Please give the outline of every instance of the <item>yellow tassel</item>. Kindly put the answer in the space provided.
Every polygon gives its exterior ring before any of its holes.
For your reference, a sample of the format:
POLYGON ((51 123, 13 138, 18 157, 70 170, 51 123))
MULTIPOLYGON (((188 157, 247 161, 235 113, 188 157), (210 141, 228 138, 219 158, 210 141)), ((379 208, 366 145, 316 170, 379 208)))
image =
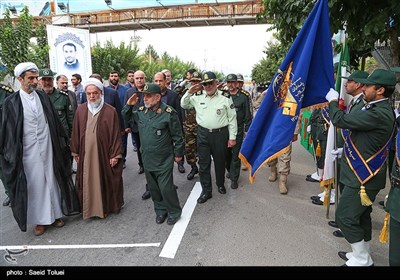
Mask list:
POLYGON ((364 206, 368 206, 372 205, 372 202, 368 196, 365 190, 365 188, 366 187, 362 186, 360 188, 359 195, 360 193, 361 203, 364 206))
POLYGON ((384 219, 384 223, 379 236, 379 241, 384 244, 387 244, 388 240, 388 228, 389 216, 390 216, 388 212, 387 212, 384 219))
POLYGON ((318 140, 318 144, 316 148, 315 153, 316 157, 321 157, 321 148, 320 143, 318 140))

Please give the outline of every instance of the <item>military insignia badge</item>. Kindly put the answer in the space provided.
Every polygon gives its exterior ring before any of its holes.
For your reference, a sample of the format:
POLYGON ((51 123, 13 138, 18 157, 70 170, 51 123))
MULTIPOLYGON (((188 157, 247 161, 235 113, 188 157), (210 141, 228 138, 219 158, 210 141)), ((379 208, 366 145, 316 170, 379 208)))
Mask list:
POLYGON ((169 113, 173 112, 171 111, 173 110, 169 107, 167 107, 165 111, 169 113))
POLYGON ((219 109, 218 108, 216 112, 218 116, 219 115, 221 114, 221 110, 219 109))
POLYGON ((207 73, 206 73, 203 78, 203 80, 208 80, 209 78, 207 73))
POLYGON ((230 105, 231 110, 232 109, 235 107, 233 103, 230 105))
POLYGON ((141 111, 144 110, 145 107, 143 106, 141 106, 137 109, 141 111))
POLYGON ((147 91, 148 89, 148 85, 146 83, 143 89, 143 91, 147 91))
POLYGON ((161 130, 157 130, 157 135, 160 136, 161 134, 161 130))
POLYGON ((157 111, 158 114, 160 114, 162 110, 160 109, 162 108, 158 108, 157 111))

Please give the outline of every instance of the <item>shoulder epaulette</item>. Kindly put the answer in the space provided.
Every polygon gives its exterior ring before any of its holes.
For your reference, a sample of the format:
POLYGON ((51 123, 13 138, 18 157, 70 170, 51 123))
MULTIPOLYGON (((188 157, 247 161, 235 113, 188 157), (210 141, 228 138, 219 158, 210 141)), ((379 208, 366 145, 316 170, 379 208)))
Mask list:
POLYGON ((169 106, 167 106, 165 110, 166 112, 171 113, 173 112, 173 109, 169 106))
POLYGON ((231 98, 231 95, 230 94, 226 92, 222 92, 222 96, 224 96, 228 98, 231 98))
POLYGON ((248 96, 251 96, 250 92, 246 91, 248 90, 240 89, 240 91, 244 94, 248 96))
POLYGON ((145 106, 141 106, 137 109, 140 111, 144 110, 145 106))
POLYGON ((9 91, 7 92, 13 93, 14 92, 12 88, 8 86, 1 84, 0 83, 0 88, 4 90, 5 91, 9 91))
POLYGON ((68 96, 68 92, 61 90, 59 90, 60 93, 66 96, 68 96))

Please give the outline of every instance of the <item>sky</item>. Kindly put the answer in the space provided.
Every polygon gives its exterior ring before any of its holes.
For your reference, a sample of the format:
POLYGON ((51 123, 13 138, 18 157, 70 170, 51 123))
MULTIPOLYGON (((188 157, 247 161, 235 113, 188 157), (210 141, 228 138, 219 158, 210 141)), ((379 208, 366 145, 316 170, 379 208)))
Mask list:
MULTIPOLYGON (((225 74, 234 73, 240 73, 250 79, 252 67, 262 59, 265 55, 263 51, 272 34, 266 32, 268 25, 247 25, 180 28, 127 31, 109 33, 105 32, 90 35, 92 45, 97 42, 103 43, 111 38, 115 46, 122 41, 129 43, 131 37, 135 36, 141 38, 138 44, 141 54, 150 43, 159 55, 165 52, 174 57, 178 56, 182 61, 192 62, 202 70, 215 70, 225 74)), ((132 7, 168 5, 217 2, 213 0, 159 0, 134 0, 112 0, 112 8, 117 9, 132 7)), ((76 12, 102 10, 109 9, 103 0, 86 0, 84 6, 80 0, 58 0, 59 3, 69 4, 70 13, 76 12)), ((0 0, 1 12, 7 7, 14 5, 19 12, 24 5, 28 5, 32 15, 38 15, 47 1, 39 0, 10 0, 6 1, 0 0)), ((230 0, 218 0, 219 3, 226 2, 233 2, 230 0)), ((57 13, 63 14, 58 8, 57 13)))

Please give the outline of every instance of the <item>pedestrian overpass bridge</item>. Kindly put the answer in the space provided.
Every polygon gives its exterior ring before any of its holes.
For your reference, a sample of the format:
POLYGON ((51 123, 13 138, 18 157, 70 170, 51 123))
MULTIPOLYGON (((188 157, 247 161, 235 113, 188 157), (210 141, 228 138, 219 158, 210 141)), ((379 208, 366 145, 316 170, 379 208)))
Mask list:
POLYGON ((206 26, 237 25, 247 25, 261 23, 267 23, 266 20, 259 20, 257 16, 263 11, 262 0, 255 0, 253 1, 240 1, 217 3, 201 3, 180 5, 147 7, 126 9, 115 9, 111 8, 108 10, 79 13, 71 13, 59 15, 34 17, 35 23, 45 20, 47 24, 87 29, 92 33, 132 30, 147 30, 165 28, 194 27, 206 26))

